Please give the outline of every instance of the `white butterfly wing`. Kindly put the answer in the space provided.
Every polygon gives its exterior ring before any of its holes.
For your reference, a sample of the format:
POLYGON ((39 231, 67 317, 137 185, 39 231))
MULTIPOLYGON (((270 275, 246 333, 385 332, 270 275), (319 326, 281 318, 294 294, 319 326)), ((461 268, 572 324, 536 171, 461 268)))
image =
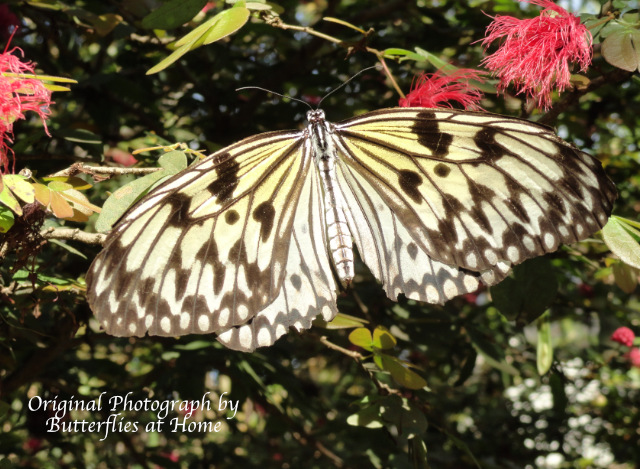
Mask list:
POLYGON ((598 161, 561 140, 546 127, 520 120, 489 114, 453 111, 398 108, 377 111, 336 124, 340 152, 339 179, 351 212, 350 225, 362 258, 394 300, 399 292, 418 300, 438 303, 473 290, 479 278, 489 286, 503 279, 511 265, 556 249, 560 243, 569 243, 586 238, 605 224, 616 196, 615 189, 604 173, 598 161))
POLYGON ((322 249, 314 261, 300 255, 301 245, 320 246, 323 242, 322 201, 308 176, 309 171, 316 171, 305 147, 302 133, 273 132, 249 138, 216 153, 151 192, 131 209, 108 236, 103 250, 94 261, 87 276, 88 300, 99 321, 108 333, 118 336, 143 335, 147 332, 152 335, 176 336, 191 333, 228 332, 223 338, 230 346, 249 350, 258 345, 268 345, 292 325, 306 328, 318 311, 328 318, 335 314, 335 288, 326 257, 322 249), (299 275, 285 278, 287 268, 299 275), (311 290, 316 296, 306 295, 311 290))

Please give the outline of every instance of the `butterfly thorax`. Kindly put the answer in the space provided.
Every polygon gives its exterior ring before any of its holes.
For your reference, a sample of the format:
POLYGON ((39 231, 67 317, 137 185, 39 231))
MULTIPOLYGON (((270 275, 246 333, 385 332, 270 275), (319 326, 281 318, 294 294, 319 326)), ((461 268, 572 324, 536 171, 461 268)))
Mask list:
POLYGON ((307 141, 310 151, 321 177, 324 194, 326 227, 328 247, 339 279, 346 286, 350 284, 354 275, 353 239, 347 223, 345 200, 338 185, 335 165, 338 160, 337 150, 334 142, 336 137, 332 124, 326 121, 322 110, 316 110, 307 112, 309 124, 306 131, 307 141))

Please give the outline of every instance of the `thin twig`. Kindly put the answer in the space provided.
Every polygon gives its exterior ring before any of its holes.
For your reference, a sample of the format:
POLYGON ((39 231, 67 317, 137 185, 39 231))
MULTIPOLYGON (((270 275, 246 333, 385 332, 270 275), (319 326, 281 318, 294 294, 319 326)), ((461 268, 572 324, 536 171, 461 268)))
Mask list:
POLYGON ((50 227, 41 231, 40 234, 43 238, 48 239, 70 240, 79 241, 88 244, 102 245, 107 235, 100 233, 90 233, 82 231, 77 228, 58 228, 50 227))
POLYGON ((50 175, 50 177, 68 176, 72 176, 79 173, 94 175, 123 175, 127 174, 140 175, 150 174, 163 168, 142 168, 120 167, 111 167, 93 166, 82 163, 76 163, 67 168, 50 175))
POLYGON ((342 347, 329 341, 326 336, 321 336, 319 340, 323 344, 329 348, 340 352, 352 358, 357 361, 361 361, 364 358, 363 355, 356 351, 352 351, 342 347))

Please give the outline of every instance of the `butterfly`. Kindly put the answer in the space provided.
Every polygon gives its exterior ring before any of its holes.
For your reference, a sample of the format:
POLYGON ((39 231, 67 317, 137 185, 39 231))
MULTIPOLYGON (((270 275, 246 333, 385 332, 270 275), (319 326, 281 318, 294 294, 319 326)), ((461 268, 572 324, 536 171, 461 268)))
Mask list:
POLYGON ((514 265, 590 236, 607 222, 617 193, 598 160, 560 139, 547 127, 517 118, 479 112, 417 108, 390 108, 375 111, 334 124, 326 121, 323 110, 309 110, 307 127, 299 131, 275 131, 252 136, 218 151, 176 175, 138 201, 113 228, 87 274, 88 301, 103 328, 113 336, 174 335, 216 333, 219 341, 233 349, 248 351, 272 344, 291 328, 308 329, 316 315, 329 322, 337 313, 336 294, 338 283, 347 288, 354 278, 354 245, 366 265, 393 301, 402 293, 408 298, 435 304, 501 281, 514 265))

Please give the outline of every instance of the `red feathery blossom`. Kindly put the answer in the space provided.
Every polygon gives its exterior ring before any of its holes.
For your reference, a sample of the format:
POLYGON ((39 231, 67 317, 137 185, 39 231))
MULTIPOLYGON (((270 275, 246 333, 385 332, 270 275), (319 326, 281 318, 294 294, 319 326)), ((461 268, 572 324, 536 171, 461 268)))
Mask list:
POLYGON ((626 327, 620 327, 614 331, 611 337, 611 341, 612 340, 626 346, 630 347, 633 343, 635 338, 635 334, 630 328, 626 327))
POLYGON ((481 42, 486 50, 492 42, 503 39, 502 43, 496 52, 485 58, 482 63, 500 79, 499 88, 502 92, 511 82, 518 90, 518 94, 523 93, 536 100, 539 108, 547 109, 552 105, 551 93, 555 89, 561 93, 570 83, 570 63, 577 63, 581 71, 585 71, 592 62, 592 36, 588 29, 580 23, 580 19, 549 0, 521 0, 543 7, 540 17, 522 20, 508 16, 496 16, 487 29, 485 39, 481 42))
POLYGON ((439 70, 432 74, 422 74, 414 82, 411 90, 406 97, 399 100, 399 107, 405 107, 452 108, 451 102, 458 102, 465 110, 482 110, 478 103, 482 99, 483 93, 476 87, 470 83, 471 79, 483 83, 482 72, 471 69, 459 69, 448 75, 439 70))
POLYGON ((33 78, 23 78, 12 76, 6 74, 34 74, 35 64, 28 62, 21 62, 19 58, 12 53, 17 50, 22 53, 19 48, 15 48, 0 54, 0 172, 5 173, 9 172, 9 163, 13 161, 13 152, 7 142, 12 142, 13 132, 13 123, 19 119, 25 119, 25 111, 35 111, 42 120, 47 134, 50 135, 46 125, 46 120, 50 112, 49 107, 51 103, 51 91, 47 89, 41 81, 33 78))

